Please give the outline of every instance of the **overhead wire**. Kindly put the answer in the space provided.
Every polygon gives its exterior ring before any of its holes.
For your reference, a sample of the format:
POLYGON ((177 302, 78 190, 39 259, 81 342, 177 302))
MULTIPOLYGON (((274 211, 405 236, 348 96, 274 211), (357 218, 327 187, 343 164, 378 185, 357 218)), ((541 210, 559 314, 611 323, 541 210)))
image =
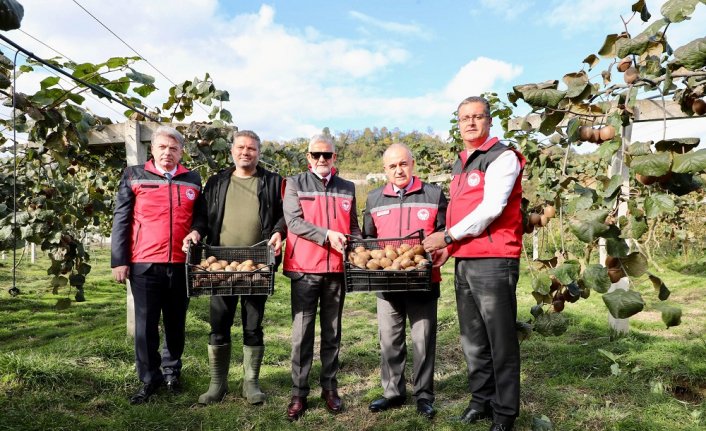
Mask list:
MULTIPOLYGON (((118 35, 98 18, 76 0, 72 0, 73 2, 91 17, 109 32, 144 61, 174 86, 178 85, 153 64, 143 55, 134 48, 118 35)), ((201 103, 195 102, 198 107, 208 114, 209 112, 201 103)))

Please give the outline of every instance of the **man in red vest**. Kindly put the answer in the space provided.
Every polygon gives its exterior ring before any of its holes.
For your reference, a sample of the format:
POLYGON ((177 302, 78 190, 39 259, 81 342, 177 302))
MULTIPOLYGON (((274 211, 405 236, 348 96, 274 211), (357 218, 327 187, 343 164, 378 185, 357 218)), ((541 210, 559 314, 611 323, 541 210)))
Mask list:
POLYGON ((291 279, 292 335, 292 397, 287 409, 287 418, 292 421, 297 420, 307 410, 307 397, 310 391, 308 379, 312 364, 317 308, 320 313, 321 341, 320 352, 322 365, 320 374, 321 396, 328 410, 335 414, 341 412, 343 407, 337 391, 337 379, 341 334, 341 319, 345 296, 343 274, 343 256, 347 235, 361 236, 356 211, 355 184, 338 176, 334 167, 336 156, 333 140, 327 135, 316 135, 310 141, 307 154, 309 171, 287 178, 283 201, 283 210, 288 232, 283 265, 284 274, 291 279))
POLYGON ((131 404, 145 404, 164 382, 170 392, 180 391, 181 358, 185 342, 185 323, 189 300, 186 293, 185 254, 182 249, 182 241, 193 228, 193 236, 198 240, 206 219, 206 206, 202 195, 201 179, 197 172, 190 171, 179 163, 183 154, 184 138, 175 128, 161 125, 153 132, 151 150, 153 158, 144 165, 127 167, 121 179, 116 196, 111 241, 111 266, 114 279, 122 284, 129 278, 135 305, 135 351, 137 372, 143 385, 130 399, 131 404), (162 316, 165 339, 161 355, 159 351, 159 325, 162 316))
POLYGON ((516 287, 519 275, 519 261, 522 243, 521 188, 521 173, 525 163, 524 156, 490 136, 491 120, 488 101, 480 97, 469 97, 461 102, 457 109, 459 130, 465 146, 453 167, 446 230, 429 236, 424 241, 425 250, 431 251, 447 247, 450 255, 455 257, 455 285, 461 341, 469 372, 469 381, 472 398, 460 421, 471 423, 492 417, 491 431, 510 431, 519 412, 520 378, 520 358, 519 343, 516 332, 516 287))
MULTIPOLYGON (((434 418, 434 371, 436 347, 437 317, 437 304, 440 293, 441 270, 436 266, 432 271, 432 277, 428 291, 384 292, 377 294, 377 314, 381 352, 381 380, 383 388, 383 397, 373 401, 369 406, 371 412, 384 411, 404 404, 406 397, 404 370, 407 356, 406 335, 406 319, 410 321, 413 350, 413 393, 418 413, 429 419, 434 418)), ((423 182, 414 175, 414 159, 408 147, 402 144, 391 144, 383 155, 383 164, 388 183, 368 193, 364 215, 363 236, 375 238, 400 238, 422 229, 425 235, 444 230, 447 204, 447 200, 440 187, 423 182)))

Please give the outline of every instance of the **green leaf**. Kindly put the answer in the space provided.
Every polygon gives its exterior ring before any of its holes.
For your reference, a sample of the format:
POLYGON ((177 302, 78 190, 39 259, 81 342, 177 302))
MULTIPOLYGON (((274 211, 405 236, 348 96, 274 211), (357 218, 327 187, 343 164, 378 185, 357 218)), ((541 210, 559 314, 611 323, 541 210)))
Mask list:
POLYGON ((87 76, 87 75, 91 75, 95 74, 98 70, 97 66, 91 63, 83 63, 74 66, 72 75, 79 78, 83 78, 87 76))
POLYGON ((133 88, 133 91, 143 97, 146 97, 156 90, 156 87, 152 84, 146 84, 148 85, 144 85, 133 88))
POLYGON ((619 190, 622 184, 623 180, 621 174, 614 174, 610 179, 604 186, 604 190, 603 191, 602 196, 607 197, 612 197, 615 192, 619 190))
POLYGON ((155 78, 149 75, 144 74, 136 71, 130 67, 131 72, 126 73, 126 77, 135 82, 142 84, 154 84, 155 78))
POLYGON ((649 218, 655 218, 663 214, 673 214, 676 210, 676 206, 673 200, 669 195, 661 193, 656 193, 646 197, 644 204, 645 215, 649 218))
POLYGON ((607 58, 615 58, 615 46, 616 42, 620 36, 617 34, 608 34, 602 46, 597 53, 602 57, 607 58))
POLYGON ((600 349, 597 349, 598 352, 610 360, 615 363, 619 358, 620 356, 606 350, 602 349, 598 348, 600 349))
POLYGON ((232 123, 232 115, 229 111, 225 109, 221 109, 219 113, 219 119, 227 123, 232 123))
POLYGON ((83 262, 78 265, 77 270, 79 274, 84 275, 84 276, 89 274, 92 268, 91 265, 84 262, 83 262))
POLYGON ((81 121, 83 113, 80 109, 70 104, 66 104, 64 107, 64 112, 67 120, 73 123, 77 123, 81 121))
POLYGON ((549 276, 546 272, 540 272, 537 277, 532 280, 532 287, 533 291, 540 293, 542 295, 546 295, 550 293, 550 289, 552 282, 549 276))
POLYGON ((658 291, 658 297, 662 302, 668 299, 671 293, 664 283, 660 278, 656 276, 651 273, 647 272, 649 278, 652 283, 654 288, 658 291))
POLYGON ((106 65, 110 68, 113 69, 122 67, 127 65, 129 63, 128 62, 127 58, 121 57, 113 57, 106 61, 106 65))
POLYGON ((568 121, 567 126, 566 133, 568 137, 569 142, 574 142, 578 141, 580 137, 579 135, 579 131, 581 124, 580 117, 574 117, 568 121))
POLYGON ((59 298, 55 304, 55 308, 58 310, 63 310, 68 309, 71 305, 71 300, 68 298, 59 298))
POLYGON ((634 142, 628 146, 627 152, 633 157, 637 156, 646 155, 652 154, 651 146, 653 143, 653 141, 647 141, 645 142, 634 142))
POLYGON ((51 286, 55 288, 60 288, 65 286, 68 284, 68 280, 66 277, 62 276, 56 276, 52 279, 51 284, 51 286))
POLYGON ((570 228, 573 234, 580 240, 586 243, 590 243, 607 231, 610 228, 604 224, 606 218, 608 214, 608 210, 595 210, 581 213, 576 219, 570 222, 570 228))
POLYGON ((706 66, 706 36, 692 41, 681 47, 677 48, 674 52, 674 58, 673 63, 678 66, 682 66, 689 70, 694 71, 706 66))
POLYGON ((625 240, 621 238, 606 238, 606 250, 608 255, 616 257, 624 257, 628 256, 629 248, 625 240))
POLYGON ((564 98, 568 92, 554 89, 530 89, 522 92, 523 99, 530 105, 536 108, 544 107, 545 108, 557 108, 559 104, 564 98))
POLYGON ((581 279, 585 288, 589 288, 599 293, 606 293, 610 287, 611 283, 608 274, 607 269, 601 265, 597 264, 590 264, 584 271, 581 277, 581 279))
POLYGON ((560 111, 545 110, 545 111, 542 115, 542 120, 539 128, 539 132, 543 134, 548 136, 555 132, 556 132, 556 128, 561 122, 564 118, 566 112, 560 111))
POLYGON ((680 308, 671 306, 661 308, 661 317, 667 328, 674 326, 679 326, 681 322, 682 311, 680 308))
POLYGON ((616 55, 619 58, 623 58, 629 55, 641 55, 647 50, 649 43, 649 38, 643 35, 640 35, 633 39, 629 38, 622 38, 618 39, 615 43, 616 55))
POLYGON ((544 313, 537 317, 533 325, 533 330, 544 336, 551 336, 549 335, 557 336, 562 335, 568 328, 568 319, 564 313, 544 313))
POLYGON ((532 420, 531 431, 552 431, 553 429, 552 422, 547 416, 543 415, 540 417, 533 417, 532 420))
POLYGON ((112 91, 123 94, 126 94, 129 88, 131 81, 126 77, 120 77, 118 79, 105 84, 104 87, 112 91))
POLYGON ((697 151, 683 154, 674 153, 672 171, 676 173, 700 173, 706 170, 706 149, 702 149, 697 151))
POLYGON ((620 148, 622 144, 619 139, 614 139, 614 140, 607 142, 602 143, 599 147, 594 154, 602 160, 608 162, 606 161, 610 161, 613 156, 620 148))
POLYGON ((85 276, 81 274, 71 274, 69 278, 70 285, 75 287, 79 287, 84 285, 85 283, 85 276))
POLYGON ((669 172, 672 162, 670 152, 662 152, 641 156, 634 156, 630 162, 630 167, 638 174, 651 176, 662 176, 669 172))
POLYGON ((640 294, 635 291, 618 289, 614 291, 604 294, 602 298, 610 313, 615 319, 623 319, 628 318, 643 310, 645 304, 640 294))
POLYGON ((57 76, 51 76, 53 77, 48 77, 44 79, 40 82, 40 86, 42 90, 43 90, 58 84, 60 80, 61 79, 57 76))
POLYGON ((639 12, 640 14, 641 20, 644 22, 648 22, 650 19, 651 15, 648 10, 645 4, 645 0, 640 0, 638 1, 632 5, 632 11, 635 12, 639 12))
POLYGON ((627 275, 633 277, 639 277, 646 273, 648 266, 648 262, 646 257, 642 253, 638 252, 630 253, 627 257, 621 257, 620 260, 622 267, 627 275))
POLYGON ((79 94, 78 94, 70 92, 66 94, 67 99, 72 101, 78 105, 82 105, 85 100, 85 98, 79 94))
POLYGON ((655 145, 655 149, 658 151, 670 151, 680 153, 685 153, 690 151, 698 146, 700 142, 700 138, 695 137, 691 138, 678 138, 663 140, 658 141, 655 145))
POLYGON ((580 270, 580 265, 578 261, 572 260, 566 260, 566 261, 551 271, 553 274, 562 285, 567 285, 573 282, 578 279, 579 274, 580 270))
POLYGON ((643 217, 638 218, 632 215, 628 217, 628 222, 623 231, 626 235, 625 237, 634 239, 638 240, 648 231, 648 226, 643 217))
POLYGON ((695 8, 699 1, 700 0, 669 0, 662 5, 661 10, 662 15, 671 23, 677 23, 686 20, 694 12, 695 8))

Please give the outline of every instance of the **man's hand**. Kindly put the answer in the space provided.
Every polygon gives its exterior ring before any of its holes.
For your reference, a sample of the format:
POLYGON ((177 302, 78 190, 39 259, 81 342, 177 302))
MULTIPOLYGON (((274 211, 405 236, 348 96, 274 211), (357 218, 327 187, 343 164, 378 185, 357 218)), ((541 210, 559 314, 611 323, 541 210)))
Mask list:
POLYGON ((424 239, 422 243, 423 246, 426 251, 431 252, 448 247, 444 239, 444 232, 436 232, 431 234, 424 239))
POLYGON ((327 234, 327 240, 335 250, 342 254, 344 253, 345 246, 347 241, 346 235, 342 233, 335 231, 329 230, 327 234))
POLYGON ((120 266, 112 268, 112 273, 114 278, 117 282, 122 283, 124 284, 129 277, 129 275, 130 269, 128 265, 122 265, 124 266, 120 266))
POLYGON ((201 237, 198 231, 194 230, 193 229, 183 240, 182 250, 184 253, 188 252, 191 243, 196 243, 200 241, 201 237))
POLYGON ((432 266, 435 268, 442 267, 446 262, 449 259, 450 255, 447 247, 440 249, 435 251, 431 253, 432 255, 432 266))
POLYGON ((268 240, 268 245, 272 245, 274 249, 275 255, 278 256, 280 255, 282 247, 282 237, 280 232, 276 232, 274 233, 273 233, 269 241, 268 240))

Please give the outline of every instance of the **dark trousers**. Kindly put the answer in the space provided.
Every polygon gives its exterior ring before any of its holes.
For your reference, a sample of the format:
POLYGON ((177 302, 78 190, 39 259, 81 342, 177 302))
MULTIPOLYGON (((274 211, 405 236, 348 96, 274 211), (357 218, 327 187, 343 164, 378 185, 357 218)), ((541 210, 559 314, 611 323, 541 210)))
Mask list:
POLYGON ((189 300, 186 291, 185 268, 183 264, 135 264, 131 266, 130 278, 135 310, 135 352, 137 373, 142 383, 156 383, 171 375, 179 377, 182 366, 181 357, 184 350, 185 338, 185 323, 189 300), (161 357, 159 351, 159 328, 160 314, 162 318, 165 337, 161 357))
POLYGON ((320 384, 322 389, 329 390, 337 390, 337 381, 336 377, 339 367, 339 356, 341 336, 341 319, 345 296, 342 274, 303 274, 301 278, 293 278, 291 284, 292 330, 292 378, 293 384, 292 395, 307 397, 310 391, 308 379, 313 360, 313 352, 315 337, 315 323, 318 308, 320 314, 319 318, 321 334, 320 353, 321 363, 320 384))
POLYGON ((378 297, 377 302, 377 314, 381 352, 381 382, 384 390, 383 396, 388 399, 393 397, 404 396, 406 392, 404 371, 407 357, 406 332, 406 320, 409 319, 410 323, 413 348, 413 372, 412 376, 415 400, 424 399, 434 402, 434 371, 436 347, 437 315, 437 298, 421 297, 412 293, 388 295, 384 298, 378 297))
POLYGON ((520 379, 520 352, 516 329, 517 306, 516 297, 516 287, 519 275, 519 259, 493 258, 457 259, 455 265, 455 283, 457 307, 461 336, 461 342, 468 368, 472 400, 470 406, 480 411, 487 411, 489 407, 493 409, 495 422, 511 425, 519 413, 520 379))
POLYGON ((241 315, 243 335, 243 344, 247 346, 263 346, 263 329, 262 324, 267 296, 265 295, 245 295, 241 296, 211 296, 210 303, 210 320, 211 330, 209 340, 209 344, 214 345, 230 344, 231 340, 231 328, 233 324, 239 298, 241 303, 241 315))

